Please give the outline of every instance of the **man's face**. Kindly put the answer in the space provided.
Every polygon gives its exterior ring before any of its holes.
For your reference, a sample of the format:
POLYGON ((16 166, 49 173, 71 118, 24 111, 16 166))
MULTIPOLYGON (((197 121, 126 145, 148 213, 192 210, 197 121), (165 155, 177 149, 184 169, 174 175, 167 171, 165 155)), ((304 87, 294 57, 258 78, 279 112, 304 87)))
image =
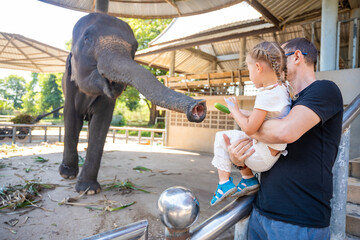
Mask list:
MULTIPOLYGON (((294 78, 295 74, 295 66, 294 62, 295 58, 294 54, 286 57, 287 61, 287 79, 290 83, 294 78)), ((286 54, 293 51, 292 50, 288 49, 287 49, 285 44, 284 44, 280 47, 282 47, 285 53, 286 54)))

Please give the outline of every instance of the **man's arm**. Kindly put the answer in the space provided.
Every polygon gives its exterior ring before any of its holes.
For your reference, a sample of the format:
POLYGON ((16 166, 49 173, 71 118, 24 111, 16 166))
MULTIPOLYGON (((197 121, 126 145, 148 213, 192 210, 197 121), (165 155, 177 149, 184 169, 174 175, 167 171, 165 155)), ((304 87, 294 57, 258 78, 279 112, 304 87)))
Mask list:
POLYGON ((314 111, 307 107, 302 105, 298 105, 293 108, 287 116, 282 119, 274 119, 265 121, 257 133, 250 136, 259 141, 270 144, 286 143, 290 143, 294 142, 300 138, 304 134, 309 130, 320 122, 320 118, 314 111))

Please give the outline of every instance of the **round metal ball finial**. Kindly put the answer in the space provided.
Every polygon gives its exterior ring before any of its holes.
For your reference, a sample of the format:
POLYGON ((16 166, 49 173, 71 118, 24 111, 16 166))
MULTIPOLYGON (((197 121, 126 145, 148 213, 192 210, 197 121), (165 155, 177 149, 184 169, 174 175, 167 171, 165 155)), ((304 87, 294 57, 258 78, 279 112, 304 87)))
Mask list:
POLYGON ((182 229, 189 228, 197 219, 199 214, 200 208, 199 203, 195 195, 188 189, 180 186, 177 186, 166 189, 160 196, 158 203, 158 208, 160 212, 160 218, 165 226, 171 229, 182 229))

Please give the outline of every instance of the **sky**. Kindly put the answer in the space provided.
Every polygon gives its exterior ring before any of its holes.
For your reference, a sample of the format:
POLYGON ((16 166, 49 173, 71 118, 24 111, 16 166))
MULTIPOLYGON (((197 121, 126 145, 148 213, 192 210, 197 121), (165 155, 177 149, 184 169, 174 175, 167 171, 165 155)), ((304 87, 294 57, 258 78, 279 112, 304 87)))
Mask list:
MULTIPOLYGON (((19 34, 58 48, 66 50, 66 42, 72 38, 72 30, 74 25, 81 17, 86 15, 87 13, 71 10, 55 6, 35 0, 0 0, 0 32, 12 33, 19 34)), ((0 79, 8 76, 14 74, 21 76, 28 80, 31 79, 31 72, 5 69, 0 68, 0 79)))

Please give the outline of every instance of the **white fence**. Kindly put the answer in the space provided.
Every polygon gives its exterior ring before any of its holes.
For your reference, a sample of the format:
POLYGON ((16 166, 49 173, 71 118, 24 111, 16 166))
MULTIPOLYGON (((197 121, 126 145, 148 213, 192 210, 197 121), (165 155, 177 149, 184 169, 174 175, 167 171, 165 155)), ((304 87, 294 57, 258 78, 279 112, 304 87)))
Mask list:
MULTIPOLYGON (((31 124, 20 124, 0 123, 0 142, 6 142, 6 138, 11 138, 11 142, 14 143, 20 139, 24 139, 28 137, 27 141, 32 144, 35 129, 39 130, 37 136, 43 136, 42 142, 48 142, 48 135, 50 128, 52 131, 52 136, 54 136, 54 128, 55 129, 57 137, 57 141, 62 142, 63 138, 63 131, 64 125, 53 125, 31 124)), ((141 140, 147 140, 148 145, 153 145, 155 141, 161 141, 164 146, 166 130, 164 129, 141 128, 129 127, 114 127, 110 126, 107 138, 111 137, 114 144, 116 139, 125 139, 125 143, 128 143, 130 139, 135 140, 139 143, 141 143, 141 140), (141 134, 143 132, 151 132, 151 137, 142 137, 141 134), (133 131, 139 132, 137 136, 130 136, 128 132, 133 131), (155 133, 161 133, 161 137, 155 137, 155 133), (125 131, 125 134, 121 134, 116 131, 125 131)), ((88 130, 87 132, 88 126, 84 126, 83 129, 86 130, 84 137, 84 131, 80 132, 80 138, 82 137, 87 140, 88 130)))

